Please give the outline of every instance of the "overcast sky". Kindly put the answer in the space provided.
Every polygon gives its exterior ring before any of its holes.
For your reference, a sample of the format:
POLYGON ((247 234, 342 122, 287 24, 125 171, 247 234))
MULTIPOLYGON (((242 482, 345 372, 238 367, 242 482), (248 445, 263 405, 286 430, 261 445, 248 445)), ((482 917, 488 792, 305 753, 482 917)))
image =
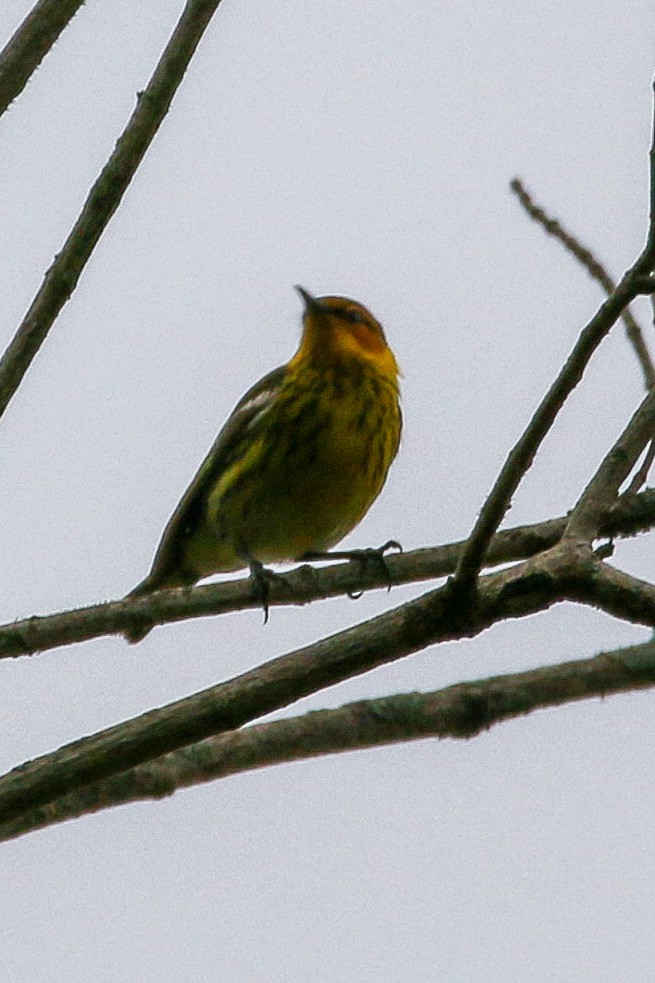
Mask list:
MULTIPOLYGON (((439 4, 426 0, 224 0, 134 182, 2 422, 0 433, 0 621, 121 597, 146 573, 165 522, 236 399, 262 374, 288 358, 298 341, 301 308, 291 286, 357 297, 381 319, 403 371, 404 441, 383 494, 347 544, 365 546, 396 538, 408 549, 466 536, 504 458, 601 298, 597 287, 523 215, 507 188, 516 174, 619 275, 639 251, 645 235, 654 30, 650 0, 439 4)), ((0 977, 10 983, 201 983, 220 980, 248 983, 527 983, 644 983, 655 965, 654 750, 652 692, 550 710, 501 726, 470 742, 425 742, 278 767, 180 793, 164 803, 130 805, 28 836, 0 848, 0 977)), ((171 0, 89 0, 10 111, 0 121, 0 344, 8 343, 122 128, 183 6, 171 0)), ((136 648, 108 638, 1 665, 1 769, 212 684, 419 593, 399 590, 272 612, 266 629, 257 611, 160 628, 136 648)), ((363 696, 423 689, 586 655, 648 638, 645 630, 569 605, 487 632, 476 640, 440 646, 304 701, 299 707, 337 706, 363 696)), ((565 513, 642 396, 640 372, 618 326, 600 350, 515 498, 510 524, 565 513)), ((652 544, 619 544, 616 561, 653 580, 652 544)), ((25 0, 0 3, 0 38, 7 39, 32 5, 25 0)))

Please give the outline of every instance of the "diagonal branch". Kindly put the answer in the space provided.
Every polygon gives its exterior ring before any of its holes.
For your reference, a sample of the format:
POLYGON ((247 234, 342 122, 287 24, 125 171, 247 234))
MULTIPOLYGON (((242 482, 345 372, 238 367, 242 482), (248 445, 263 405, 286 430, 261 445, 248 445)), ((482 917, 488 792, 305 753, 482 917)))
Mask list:
POLYGON ((522 478, 529 468, 540 445, 552 426, 560 409, 579 382, 590 359, 625 307, 637 294, 633 281, 633 267, 624 277, 614 293, 602 306, 583 331, 558 376, 543 399, 522 435, 508 456, 481 511, 462 553, 453 581, 453 586, 466 591, 471 589, 483 565, 489 545, 511 503, 511 499, 522 478))
MULTIPOLYGON (((572 254, 602 288, 609 297, 617 286, 604 267, 588 248, 564 228, 559 221, 548 215, 544 209, 536 203, 519 178, 515 178, 510 183, 510 188, 516 195, 523 208, 532 219, 542 226, 546 233, 552 236, 562 244, 566 250, 572 254)), ((634 317, 629 307, 626 307, 621 314, 626 330, 627 337, 632 345, 642 370, 646 389, 650 389, 655 382, 655 368, 644 339, 642 329, 634 317)))
POLYGON ((73 292, 80 276, 100 237, 120 203, 125 192, 170 106, 172 100, 205 29, 221 0, 188 0, 184 11, 159 61, 152 77, 107 163, 96 181, 70 234, 51 266, 25 317, 0 362, 0 417, 4 412, 62 308, 73 292))
POLYGON ((4 113, 13 100, 21 93, 30 77, 53 46, 62 32, 86 0, 40 0, 25 18, 0 53, 0 116, 4 113))
POLYGON ((23 814, 0 827, 0 841, 60 822, 128 802, 161 798, 182 789, 247 771, 328 754, 431 738, 471 738, 496 724, 528 714, 538 708, 554 707, 596 697, 655 686, 655 642, 649 641, 644 644, 602 653, 592 658, 451 686, 435 692, 405 694, 348 704, 337 709, 319 711, 227 732, 175 751, 102 782, 94 782, 41 808, 23 814))
POLYGON ((638 470, 633 477, 631 482, 625 493, 628 497, 632 495, 636 495, 646 482, 655 458, 655 439, 650 441, 647 452, 638 470))
POLYGON ((565 537, 590 544, 597 536, 603 516, 618 496, 619 488, 629 475, 646 446, 655 439, 655 390, 651 390, 635 413, 625 429, 608 453, 588 484, 570 516, 565 533, 565 537))

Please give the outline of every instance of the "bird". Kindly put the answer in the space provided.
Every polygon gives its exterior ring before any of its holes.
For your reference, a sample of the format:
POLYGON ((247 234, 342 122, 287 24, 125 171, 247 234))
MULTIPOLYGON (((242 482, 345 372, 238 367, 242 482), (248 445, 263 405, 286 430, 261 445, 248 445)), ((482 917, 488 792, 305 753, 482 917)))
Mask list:
MULTIPOLYGON (((235 406, 164 529, 149 574, 126 596, 127 600, 161 590, 189 586, 213 574, 248 568, 265 592, 266 564, 353 555, 327 553, 359 523, 380 493, 399 447, 402 427, 398 365, 379 322, 363 304, 344 296, 314 296, 301 286, 295 286, 304 306, 300 344, 290 360, 258 380, 235 406)), ((130 643, 140 641, 155 625, 140 618, 123 632, 130 643)), ((400 545, 392 540, 383 548, 400 545)))

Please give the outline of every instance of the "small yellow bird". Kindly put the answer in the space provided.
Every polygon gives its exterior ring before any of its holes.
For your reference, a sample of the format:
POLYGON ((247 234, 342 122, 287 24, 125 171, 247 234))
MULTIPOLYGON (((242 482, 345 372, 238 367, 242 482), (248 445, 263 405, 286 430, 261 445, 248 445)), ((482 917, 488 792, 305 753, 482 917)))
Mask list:
MULTIPOLYGON (((398 367, 380 324, 363 305, 342 296, 315 297, 298 285, 305 308, 300 346, 289 362, 264 376, 236 405, 165 528, 149 575, 126 596, 131 598, 162 589, 190 585, 214 573, 234 571, 249 566, 253 575, 261 579, 265 563, 319 558, 357 525, 380 493, 399 446, 402 418, 399 404, 398 367)), ((125 636, 132 642, 142 639, 151 628, 151 624, 128 629, 125 636)))

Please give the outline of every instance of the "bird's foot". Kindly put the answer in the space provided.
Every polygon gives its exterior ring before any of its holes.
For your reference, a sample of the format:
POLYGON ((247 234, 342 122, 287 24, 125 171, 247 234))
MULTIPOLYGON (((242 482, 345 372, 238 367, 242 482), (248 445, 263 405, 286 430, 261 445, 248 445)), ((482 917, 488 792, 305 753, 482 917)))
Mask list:
POLYGON ((249 556, 248 561, 250 572, 250 578, 253 583, 253 593, 255 598, 262 606, 264 617, 263 623, 266 624, 269 618, 269 603, 271 583, 278 579, 278 575, 266 567, 259 561, 249 556))
MULTIPOLYGON (((386 580, 388 592, 391 588, 391 577, 385 557, 385 553, 393 549, 402 553, 402 545, 395 540, 390 540, 378 548, 365 548, 341 551, 327 551, 323 552, 311 551, 304 554, 300 559, 301 561, 322 560, 347 560, 357 562, 360 566, 360 574, 364 573, 368 567, 386 580)), ((348 591, 348 596, 352 599, 357 599, 362 596, 364 590, 348 591)))

